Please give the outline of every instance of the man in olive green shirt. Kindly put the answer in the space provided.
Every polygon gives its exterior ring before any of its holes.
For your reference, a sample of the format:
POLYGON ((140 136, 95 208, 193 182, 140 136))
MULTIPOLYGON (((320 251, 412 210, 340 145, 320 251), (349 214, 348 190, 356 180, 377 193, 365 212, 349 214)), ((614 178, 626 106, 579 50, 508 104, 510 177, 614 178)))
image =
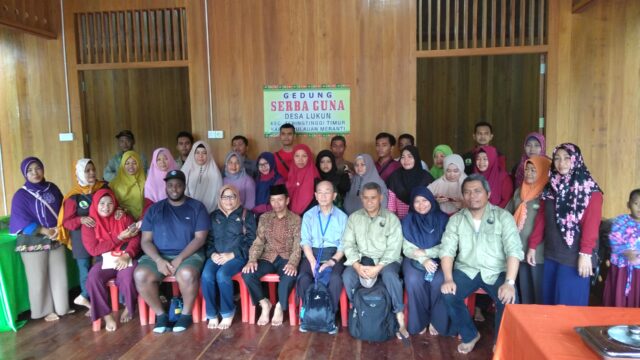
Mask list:
POLYGON ((482 175, 474 174, 463 180, 462 191, 466 208, 452 216, 449 221, 442 239, 440 255, 441 265, 444 275, 444 282, 441 289, 453 327, 458 329, 463 342, 458 345, 458 352, 465 353, 472 351, 480 336, 464 302, 465 298, 480 288, 484 290, 496 302, 495 338, 497 338, 500 323, 505 304, 516 303, 515 281, 520 261, 524 256, 517 228, 513 216, 508 212, 489 203, 490 188, 488 182, 482 175))
POLYGON ((348 298, 351 302, 356 291, 360 284, 360 280, 375 282, 379 274, 392 300, 392 310, 396 315, 399 327, 397 336, 407 338, 409 335, 405 325, 403 297, 403 288, 399 276, 402 258, 401 253, 403 242, 402 228, 399 220, 396 215, 383 208, 381 204, 383 198, 380 186, 375 183, 368 183, 363 186, 360 196, 363 204, 363 208, 351 214, 348 219, 346 228, 343 235, 343 247, 346 258, 345 267, 342 277, 348 298))

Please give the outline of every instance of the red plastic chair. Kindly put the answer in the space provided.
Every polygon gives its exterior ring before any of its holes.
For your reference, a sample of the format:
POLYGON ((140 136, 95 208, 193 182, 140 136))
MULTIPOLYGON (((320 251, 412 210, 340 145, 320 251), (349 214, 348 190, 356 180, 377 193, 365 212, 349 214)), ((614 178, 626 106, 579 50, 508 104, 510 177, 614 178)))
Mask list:
POLYGON ((465 299, 465 303, 468 309, 469 313, 472 318, 474 317, 475 311, 476 294, 487 294, 483 289, 479 289, 470 295, 465 299))
MULTIPOLYGON (((275 305, 276 301, 276 292, 275 283, 279 282, 279 275, 275 274, 267 274, 260 279, 260 281, 269 283, 269 296, 271 303, 275 305)), ((288 308, 289 316, 290 326, 294 326, 298 324, 297 317, 296 294, 294 287, 289 296, 288 302, 289 310, 288 308)), ((249 324, 255 324, 255 305, 249 302, 249 324)), ((248 288, 246 291, 248 295, 248 288)))
MULTIPOLYGON (((138 296, 138 304, 140 317, 140 321, 141 325, 151 325, 155 324, 156 316, 154 311, 147 305, 142 296, 138 296)), ((201 312, 202 305, 203 299, 200 290, 196 298, 193 305, 192 315, 194 323, 199 323, 202 317, 201 312)), ((162 282, 171 283, 172 285, 172 292, 173 296, 178 296, 180 293, 179 286, 174 276, 166 276, 162 282)))
MULTIPOLYGON (((117 285, 116 287, 115 279, 110 279, 106 284, 109 288, 110 292, 110 296, 112 312, 118 312, 119 308, 119 304, 118 295, 119 295, 117 285)), ((95 332, 100 331, 102 319, 100 318, 92 322, 92 330, 95 332)))
MULTIPOLYGON (((249 295, 248 290, 242 278, 242 273, 240 272, 232 277, 232 280, 238 282, 239 287, 240 297, 241 306, 240 306, 242 321, 243 323, 247 323, 249 320, 249 295)), ((206 303, 204 297, 202 297, 202 306, 201 308, 202 322, 206 322, 206 303)), ((202 294, 202 292, 199 293, 202 294)))

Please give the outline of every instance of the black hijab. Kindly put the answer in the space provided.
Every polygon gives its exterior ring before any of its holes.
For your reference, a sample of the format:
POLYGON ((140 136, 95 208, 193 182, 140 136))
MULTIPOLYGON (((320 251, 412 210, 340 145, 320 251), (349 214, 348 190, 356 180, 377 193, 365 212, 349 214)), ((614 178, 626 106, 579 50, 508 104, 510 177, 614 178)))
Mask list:
POLYGON ((396 197, 406 204, 410 206, 411 198, 411 193, 414 188, 420 186, 425 187, 434 181, 434 180, 430 173, 422 169, 420 156, 417 147, 409 145, 402 150, 401 154, 407 151, 414 157, 414 166, 410 169, 405 169, 402 167, 395 171, 388 179, 388 188, 395 193, 396 197))

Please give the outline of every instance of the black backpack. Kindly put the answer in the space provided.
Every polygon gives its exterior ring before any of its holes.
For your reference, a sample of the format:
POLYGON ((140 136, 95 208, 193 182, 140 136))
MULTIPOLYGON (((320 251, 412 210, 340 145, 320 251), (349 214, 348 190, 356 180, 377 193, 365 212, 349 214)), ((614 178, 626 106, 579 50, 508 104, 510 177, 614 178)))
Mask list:
POLYGON ((390 296, 380 280, 373 287, 369 288, 360 287, 355 292, 353 299, 353 306, 349 314, 349 332, 354 338, 367 341, 378 342, 382 342, 390 339, 394 337, 399 328, 396 317, 392 310, 392 304, 390 296))
POLYGON ((306 290, 303 301, 303 305, 300 312, 301 326, 305 331, 322 332, 328 333, 336 330, 335 319, 335 313, 331 297, 326 286, 319 281, 315 281, 315 283, 306 290))

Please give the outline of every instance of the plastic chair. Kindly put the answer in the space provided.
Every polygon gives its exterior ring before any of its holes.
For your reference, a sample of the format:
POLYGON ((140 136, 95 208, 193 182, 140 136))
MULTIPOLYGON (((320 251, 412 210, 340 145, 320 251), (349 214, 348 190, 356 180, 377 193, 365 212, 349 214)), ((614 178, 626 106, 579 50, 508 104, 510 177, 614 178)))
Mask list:
MULTIPOLYGON (((112 312, 118 312, 119 308, 119 304, 118 297, 119 294, 117 286, 114 279, 110 279, 106 284, 109 288, 110 292, 110 296, 112 312)), ((92 330, 95 332, 100 331, 102 322, 102 318, 100 318, 92 322, 92 330)))
MULTIPOLYGON (((276 301, 276 290, 275 285, 280 279, 278 274, 268 274, 259 279, 261 282, 265 282, 269 283, 269 298, 271 303, 275 305, 276 301)), ((294 287, 291 292, 288 299, 288 303, 289 309, 288 308, 289 316, 290 326, 294 326, 298 324, 297 317, 296 294, 294 287)), ((255 324, 255 305, 249 302, 249 324, 255 324)), ((248 295, 248 288, 247 293, 248 295)))
MULTIPOLYGON (((232 277, 232 281, 236 281, 239 286, 240 299, 241 305, 240 307, 242 320, 243 323, 247 323, 249 320, 249 294, 245 284, 242 278, 242 273, 240 272, 232 277)), ((206 302, 203 296, 202 298, 202 306, 201 310, 202 318, 202 322, 206 322, 206 302)), ((199 294, 202 294, 201 290, 199 294)))
MULTIPOLYGON (((138 296, 138 304, 140 317, 140 321, 141 325, 151 325, 155 324, 156 316, 154 311, 147 305, 142 296, 138 296)), ((203 300, 201 292, 199 289, 198 295, 195 300, 193 306, 192 311, 193 323, 199 323, 202 317, 201 312, 202 305, 203 300)), ((177 297, 180 293, 179 286, 174 276, 168 276, 163 279, 162 283, 163 282, 172 284, 172 295, 177 297)))
POLYGON ((464 301, 468 309, 469 313, 472 318, 474 317, 475 311, 476 294, 488 294, 482 289, 478 289, 473 293, 468 296, 464 301))

